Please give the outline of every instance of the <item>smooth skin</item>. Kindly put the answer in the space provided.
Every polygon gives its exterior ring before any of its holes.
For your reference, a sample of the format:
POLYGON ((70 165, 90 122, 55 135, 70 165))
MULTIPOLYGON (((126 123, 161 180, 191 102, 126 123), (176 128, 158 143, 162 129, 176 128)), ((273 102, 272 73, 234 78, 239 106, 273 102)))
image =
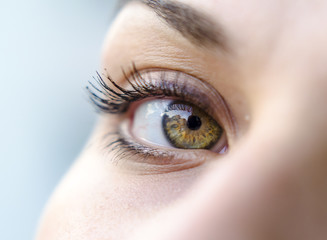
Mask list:
MULTIPOLYGON (((41 222, 37 236, 38 240, 70 239, 125 240, 155 239, 160 240, 212 240, 216 239, 237 240, 327 240, 327 28, 327 2, 323 0, 249 0, 245 1, 227 0, 180 0, 185 4, 196 9, 221 26, 227 37, 230 48, 227 52, 218 48, 199 47, 163 22, 150 8, 141 3, 131 3, 124 7, 111 28, 104 43, 102 69, 106 68, 117 82, 124 84, 121 67, 128 69, 133 61, 140 69, 155 68, 179 70, 210 83, 228 102, 237 122, 237 133, 229 137, 230 148, 228 153, 222 156, 208 152, 209 160, 190 168, 174 169, 168 172, 124 160, 119 163, 111 161, 114 153, 103 151, 103 134, 116 129, 123 116, 102 115, 99 120, 92 136, 82 153, 56 190, 47 207, 41 222)), ((189 161, 197 161, 190 156, 189 161)))

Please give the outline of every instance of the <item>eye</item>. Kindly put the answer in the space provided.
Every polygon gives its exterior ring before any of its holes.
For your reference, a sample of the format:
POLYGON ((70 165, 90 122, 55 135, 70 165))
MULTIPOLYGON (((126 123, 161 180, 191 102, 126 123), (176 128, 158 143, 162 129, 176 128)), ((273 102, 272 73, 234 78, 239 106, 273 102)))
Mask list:
POLYGON ((133 64, 133 71, 127 74, 122 70, 126 85, 117 84, 110 76, 106 76, 107 82, 98 73, 97 84, 91 84, 87 88, 91 101, 100 112, 106 114, 116 114, 117 120, 114 125, 108 126, 114 130, 105 135, 105 149, 110 149, 115 155, 116 160, 124 159, 131 163, 145 163, 157 166, 164 166, 161 172, 173 170, 166 165, 169 165, 175 169, 184 169, 190 167, 197 166, 212 157, 216 158, 216 153, 223 154, 229 149, 229 141, 236 135, 237 124, 227 103, 217 90, 206 82, 186 73, 167 69, 145 69, 139 72, 133 64))
POLYGON ((131 132, 134 137, 150 144, 166 147, 171 147, 183 149, 209 149, 221 153, 225 151, 227 147, 227 144, 223 128, 219 124, 217 121, 204 111, 192 104, 184 101, 169 99, 155 99, 141 103, 134 111, 131 124, 131 132))

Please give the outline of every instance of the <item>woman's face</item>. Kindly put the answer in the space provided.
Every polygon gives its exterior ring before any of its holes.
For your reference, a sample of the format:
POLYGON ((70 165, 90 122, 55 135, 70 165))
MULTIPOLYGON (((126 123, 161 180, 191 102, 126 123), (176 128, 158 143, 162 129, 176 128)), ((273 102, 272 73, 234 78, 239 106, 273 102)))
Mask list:
POLYGON ((104 43, 102 67, 99 74, 104 82, 93 83, 101 92, 90 86, 90 91, 96 94, 92 99, 103 112, 87 145, 54 194, 45 212, 37 239, 152 239, 161 240, 224 239, 260 240, 277 239, 327 239, 327 46, 327 2, 323 0, 270 0, 266 1, 256 0, 241 1, 211 0, 150 1, 144 0, 127 4, 114 22, 104 43), (115 85, 125 88, 120 90, 115 85))

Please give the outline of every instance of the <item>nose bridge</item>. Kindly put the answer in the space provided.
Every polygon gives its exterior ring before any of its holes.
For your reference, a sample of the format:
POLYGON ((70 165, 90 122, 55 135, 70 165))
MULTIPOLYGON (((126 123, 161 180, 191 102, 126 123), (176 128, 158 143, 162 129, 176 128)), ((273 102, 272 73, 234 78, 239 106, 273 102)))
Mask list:
MULTIPOLYGON (((306 156, 313 158, 319 158, 318 155, 326 155, 327 139, 327 109, 325 105, 327 98, 327 74, 311 74, 310 71, 304 70, 289 74, 274 76, 268 78, 268 81, 273 82, 268 89, 262 90, 261 99, 253 99, 257 102, 253 114, 252 131, 256 138, 261 138, 262 141, 271 141, 271 147, 282 147, 284 152, 289 156, 298 155, 297 158, 306 158, 306 156)), ((269 74, 266 75, 273 75, 273 73, 269 74)))
MULTIPOLYGON (((326 89, 326 84, 318 85, 322 83, 321 79, 310 78, 310 75, 302 75, 290 75, 280 76, 276 83, 270 90, 265 93, 260 106, 254 114, 252 128, 249 132, 248 136, 239 144, 240 150, 236 149, 235 152, 242 152, 243 157, 240 155, 233 156, 230 161, 234 161, 248 166, 252 166, 253 176, 257 175, 261 177, 261 182, 267 184, 264 190, 269 188, 278 190, 278 195, 283 198, 287 196, 289 192, 293 192, 295 196, 299 195, 307 197, 309 196, 314 198, 321 193, 320 199, 326 199, 326 190, 327 182, 325 177, 327 166, 327 110, 325 103, 327 99, 326 89), (317 192, 313 194, 309 194, 310 189, 317 192), (315 187, 319 185, 320 191, 315 187), (307 194, 301 194, 307 191, 307 194)), ((293 202, 299 202, 295 198, 293 202)))

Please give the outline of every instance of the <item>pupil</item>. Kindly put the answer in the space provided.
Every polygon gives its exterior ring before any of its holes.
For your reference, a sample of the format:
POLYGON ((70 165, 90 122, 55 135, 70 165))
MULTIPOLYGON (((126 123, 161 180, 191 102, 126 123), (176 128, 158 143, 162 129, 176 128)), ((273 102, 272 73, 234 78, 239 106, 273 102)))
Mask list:
POLYGON ((189 129, 194 130, 198 130, 201 126, 202 125, 201 120, 198 116, 192 115, 188 117, 187 126, 189 129))

